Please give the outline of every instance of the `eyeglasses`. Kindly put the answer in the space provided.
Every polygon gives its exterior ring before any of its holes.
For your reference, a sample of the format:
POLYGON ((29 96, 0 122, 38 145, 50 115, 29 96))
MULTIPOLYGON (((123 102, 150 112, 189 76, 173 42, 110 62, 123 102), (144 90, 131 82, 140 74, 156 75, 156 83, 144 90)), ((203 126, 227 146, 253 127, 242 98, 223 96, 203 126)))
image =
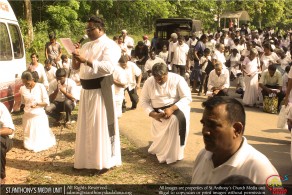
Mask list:
POLYGON ((88 33, 96 29, 96 27, 91 27, 93 28, 87 28, 84 30, 88 33))

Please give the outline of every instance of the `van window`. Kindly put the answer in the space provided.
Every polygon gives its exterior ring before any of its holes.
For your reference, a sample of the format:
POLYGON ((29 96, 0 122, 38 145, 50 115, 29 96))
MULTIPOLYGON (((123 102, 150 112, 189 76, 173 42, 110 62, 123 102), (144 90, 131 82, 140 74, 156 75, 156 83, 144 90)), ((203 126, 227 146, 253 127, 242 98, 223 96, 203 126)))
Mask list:
POLYGON ((0 48, 0 59, 1 61, 5 61, 12 60, 12 51, 9 36, 8 31, 5 24, 4 23, 0 23, 0 37, 1 35, 0 43, 1 47, 0 48))
POLYGON ((24 54, 23 53, 23 49, 21 39, 22 41, 19 29, 17 25, 9 24, 8 24, 11 37, 12 41, 14 57, 15 59, 22 58, 24 54))

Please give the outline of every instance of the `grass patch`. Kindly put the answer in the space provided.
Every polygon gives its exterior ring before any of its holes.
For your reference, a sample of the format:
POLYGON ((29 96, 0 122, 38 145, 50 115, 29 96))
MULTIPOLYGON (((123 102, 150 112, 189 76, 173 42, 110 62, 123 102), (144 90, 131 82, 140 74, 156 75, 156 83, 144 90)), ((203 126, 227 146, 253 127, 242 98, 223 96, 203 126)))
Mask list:
MULTIPOLYGON (((73 170, 75 133, 76 127, 76 123, 69 128, 64 128, 61 130, 59 126, 54 125, 54 120, 49 118, 50 125, 55 135, 58 142, 58 148, 55 146, 48 150, 37 153, 36 154, 23 148, 23 133, 21 124, 22 114, 18 113, 13 115, 13 118, 16 128, 14 140, 14 147, 7 155, 7 184, 179 184, 188 184, 189 182, 181 175, 173 170, 171 166, 164 164, 159 164, 155 156, 147 153, 147 151, 138 148, 125 137, 126 136, 121 135, 122 166, 115 167, 100 175, 97 171, 91 170, 73 170)), ((73 120, 77 120, 77 112, 76 108, 72 115, 73 120)))

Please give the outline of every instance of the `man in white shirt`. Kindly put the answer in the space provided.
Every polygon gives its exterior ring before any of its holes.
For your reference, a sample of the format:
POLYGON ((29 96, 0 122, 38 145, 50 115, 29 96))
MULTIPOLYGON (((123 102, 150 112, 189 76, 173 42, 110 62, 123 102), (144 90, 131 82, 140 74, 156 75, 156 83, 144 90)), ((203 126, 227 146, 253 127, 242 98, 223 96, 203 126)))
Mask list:
POLYGON ((171 52, 172 52, 171 56, 172 58, 173 70, 174 72, 180 74, 183 78, 185 75, 186 71, 186 67, 188 63, 187 60, 188 60, 188 56, 189 46, 185 43, 184 42, 184 38, 183 36, 179 36, 178 39, 178 44, 176 44, 173 48, 171 52))
POLYGON ((211 52, 211 54, 214 52, 216 43, 215 39, 214 39, 212 34, 210 34, 209 36, 208 34, 208 39, 206 43, 205 44, 206 48, 209 48, 211 52))
POLYGON ((273 95, 273 94, 277 96, 278 100, 278 109, 280 110, 281 103, 285 96, 285 95, 282 90, 283 80, 282 76, 279 70, 277 70, 277 66, 276 64, 272 64, 270 65, 269 65, 267 70, 263 71, 261 77, 259 81, 259 87, 263 90, 261 91, 263 96, 263 97, 273 95))
POLYGON ((12 141, 10 136, 14 133, 15 128, 10 114, 8 110, 4 104, 0 102, 0 145, 1 143, 0 152, 1 159, 0 163, 1 173, 1 177, 0 184, 5 184, 6 173, 5 169, 6 163, 6 153, 11 149, 12 145, 12 141))
POLYGON ((210 98, 203 102, 204 111, 201 121, 203 127, 202 130, 203 138, 205 146, 198 155, 194 163, 193 174, 191 184, 199 185, 200 184, 219 184, 223 180, 232 175, 238 175, 247 177, 256 184, 266 184, 267 179, 274 175, 278 175, 277 171, 265 155, 264 155, 247 143, 247 139, 243 135, 245 128, 246 120, 244 108, 240 102, 234 98, 224 97, 217 96, 217 97, 210 98))
POLYGON ((156 63, 152 69, 152 76, 145 81, 141 95, 141 105, 152 119, 151 130, 153 138, 153 142, 148 150, 148 152, 157 156, 159 162, 168 164, 173 163, 184 158, 184 148, 186 144, 187 136, 189 131, 190 117, 190 107, 189 105, 192 100, 190 91, 184 78, 174 73, 168 73, 167 66, 163 63, 156 63))
POLYGON ((132 37, 128 36, 127 30, 123 29, 125 30, 122 30, 123 42, 124 47, 127 49, 126 54, 130 57, 131 57, 131 53, 133 48, 134 48, 134 39, 132 37))
POLYGON ((45 61, 45 70, 47 78, 49 83, 56 78, 56 74, 55 76, 57 69, 57 68, 53 66, 52 65, 51 61, 48 59, 46 60, 45 61))
POLYGON ((173 48, 177 43, 178 45, 178 37, 176 33, 172 33, 171 35, 171 39, 169 43, 168 52, 168 64, 171 64, 172 66, 172 59, 171 54, 173 50, 173 48))
POLYGON ((213 96, 228 96, 228 90, 230 86, 230 80, 229 73, 228 69, 222 67, 222 63, 218 62, 214 65, 214 70, 211 71, 209 75, 208 84, 208 91, 210 91, 211 92, 213 96))
POLYGON ((218 43, 215 45, 215 49, 216 48, 212 57, 212 63, 215 64, 216 62, 220 62, 225 70, 226 66, 225 65, 226 59, 224 55, 224 52, 225 48, 224 44, 220 43, 218 43))
POLYGON ((48 91, 50 101, 50 105, 45 108, 47 114, 55 118, 59 121, 61 114, 62 110, 66 112, 66 116, 65 120, 67 123, 71 123, 71 113, 75 106, 76 92, 76 84, 72 79, 66 78, 66 70, 62 68, 56 71, 56 79, 50 82, 49 87, 49 93, 48 91))
POLYGON ((192 35, 186 43, 189 47, 195 46, 198 41, 197 36, 196 38, 196 33, 192 33, 192 35))
MULTIPOLYGON (((132 103, 132 107, 131 108, 132 110, 136 109, 139 99, 139 97, 137 93, 137 90, 141 88, 140 87, 142 76, 142 72, 140 68, 133 62, 129 61, 128 60, 127 56, 123 55, 122 55, 119 61, 119 65, 124 69, 126 75, 127 83, 125 90, 128 92, 130 99, 132 103)), ((124 99, 122 107, 122 112, 124 113, 126 110, 126 103, 124 99)))
POLYGON ((113 74, 113 79, 115 87, 115 96, 116 110, 117 116, 119 119, 122 115, 122 106, 124 99, 125 87, 126 89, 127 83, 127 77, 126 73, 122 67, 118 65, 119 66, 116 66, 114 71, 113 74))
POLYGON ((150 51, 150 58, 146 61, 145 66, 145 67, 144 71, 148 73, 148 76, 151 76, 152 66, 153 68, 154 64, 158 63, 162 63, 165 64, 165 61, 162 59, 158 57, 156 57, 154 49, 153 51, 150 51))

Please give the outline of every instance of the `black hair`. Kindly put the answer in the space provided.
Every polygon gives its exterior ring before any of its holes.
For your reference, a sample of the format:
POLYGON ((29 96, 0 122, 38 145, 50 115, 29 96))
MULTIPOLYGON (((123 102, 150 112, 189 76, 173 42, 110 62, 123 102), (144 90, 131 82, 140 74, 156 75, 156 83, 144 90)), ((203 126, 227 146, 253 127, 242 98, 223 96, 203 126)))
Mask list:
POLYGON ((34 53, 33 53, 30 55, 31 59, 33 55, 34 57, 34 55, 38 58, 39 58, 38 54, 34 53))
POLYGON ((222 180, 219 184, 229 185, 233 184, 231 185, 250 185, 255 184, 251 179, 245 176, 239 175, 232 175, 222 180))
POLYGON ((87 22, 91 22, 95 24, 93 25, 101 30, 105 31, 105 25, 103 19, 99 17, 95 16, 91 16, 87 21, 87 22))
POLYGON ((291 67, 289 65, 285 67, 285 72, 288 73, 289 73, 291 67))
POLYGON ((184 36, 180 35, 178 36, 178 40, 184 40, 184 36))
POLYGON ((129 58, 128 57, 127 55, 121 55, 121 56, 118 62, 121 63, 127 63, 129 58))
POLYGON ((113 36, 113 40, 115 41, 118 40, 118 36, 113 36))
POLYGON ((49 39, 56 39, 56 36, 55 32, 50 32, 48 35, 49 39))
POLYGON ((208 48, 205 48, 204 53, 205 54, 210 54, 211 52, 212 51, 208 48))
POLYGON ((167 64, 161 63, 156 63, 152 68, 152 75, 155 77, 162 77, 164 75, 168 74, 168 69, 166 65, 167 64))
POLYGON ((203 39, 207 39, 207 35, 206 34, 202 34, 204 35, 201 35, 200 39, 202 42, 203 39))
POLYGON ((50 59, 46 59, 44 62, 44 64, 52 64, 51 60, 50 59))
POLYGON ((155 54, 155 49, 151 49, 150 51, 149 49, 149 54, 150 54, 154 52, 155 54))
POLYGON ((268 66, 268 70, 275 71, 276 71, 277 67, 277 65, 276 64, 272 64, 268 66))
POLYGON ((204 102, 202 104, 203 107, 208 110, 211 111, 216 107, 220 105, 226 105, 227 117, 229 122, 232 123, 237 122, 241 122, 243 126, 243 133, 244 131, 244 130, 246 122, 246 116, 244 108, 242 104, 237 100, 235 98, 219 96, 216 96, 208 99, 204 102))
POLYGON ((66 54, 62 54, 61 57, 62 61, 63 60, 68 57, 67 56, 66 54))
POLYGON ((263 48, 266 48, 272 51, 273 51, 273 50, 270 43, 268 42, 267 42, 263 44, 263 48))
POLYGON ((56 77, 65 77, 66 75, 66 70, 63 68, 59 68, 56 72, 56 77))

